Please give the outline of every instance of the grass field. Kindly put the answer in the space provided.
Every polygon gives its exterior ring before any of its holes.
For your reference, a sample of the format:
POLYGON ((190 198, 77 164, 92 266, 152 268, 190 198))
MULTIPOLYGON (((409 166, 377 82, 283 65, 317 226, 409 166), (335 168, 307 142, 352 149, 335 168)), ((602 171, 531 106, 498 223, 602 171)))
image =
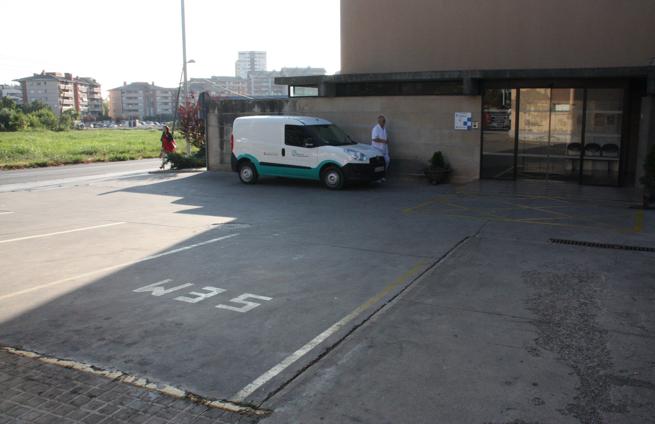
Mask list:
MULTIPOLYGON (((58 132, 50 131, 34 131, 0 132, 0 169, 8 169, 30 167, 39 167, 55 165, 104 161, 118 161, 159 157, 160 149, 160 130, 136 130, 90 129, 58 132)), ((184 140, 178 143, 179 148, 184 148, 184 140)))

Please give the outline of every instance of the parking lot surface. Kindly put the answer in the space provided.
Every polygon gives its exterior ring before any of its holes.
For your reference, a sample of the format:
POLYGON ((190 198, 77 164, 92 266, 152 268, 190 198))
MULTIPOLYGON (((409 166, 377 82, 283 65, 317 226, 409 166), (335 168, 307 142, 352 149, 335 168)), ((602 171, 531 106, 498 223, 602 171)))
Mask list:
MULTIPOLYGON (((646 422, 654 416, 655 374, 652 360, 655 288, 655 253, 645 250, 612 249, 552 243, 551 238, 639 247, 655 247, 652 212, 632 209, 623 191, 572 188, 499 183, 437 186, 401 181, 330 192, 315 184, 272 179, 254 186, 241 185, 235 175, 225 173, 151 174, 142 173, 0 192, 0 252, 4 266, 0 295, 0 345, 141 378, 159 387, 170 386, 222 407, 243 407, 268 422, 646 422)), ((226 422, 243 420, 245 415, 227 414, 226 422)))

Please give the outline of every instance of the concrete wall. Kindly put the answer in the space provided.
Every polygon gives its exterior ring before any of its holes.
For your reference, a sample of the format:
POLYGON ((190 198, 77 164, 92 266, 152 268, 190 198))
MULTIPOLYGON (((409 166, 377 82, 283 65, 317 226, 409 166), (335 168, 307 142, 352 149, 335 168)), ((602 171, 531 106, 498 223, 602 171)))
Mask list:
POLYGON ((238 116, 257 114, 290 114, 316 116, 325 118, 337 124, 359 142, 370 143, 370 133, 380 112, 387 117, 392 161, 390 172, 394 174, 418 173, 424 167, 434 151, 441 150, 454 169, 451 181, 456 182, 470 181, 479 178, 480 134, 478 129, 466 131, 454 130, 454 112, 472 112, 474 121, 480 121, 480 96, 415 96, 411 97, 360 97, 338 98, 303 98, 278 101, 277 105, 246 101, 216 102, 209 106, 207 119, 208 165, 210 170, 226 169, 229 164, 229 136, 233 120, 238 116))
POLYGON ((451 0, 341 0, 341 73, 393 72, 443 70, 541 68, 579 68, 633 66, 647 66, 655 54, 655 1, 649 0, 451 0))
POLYGON ((214 100, 206 93, 202 93, 199 99, 202 105, 202 110, 205 120, 207 151, 207 167, 209 171, 230 170, 230 138, 233 121, 239 116, 262 115, 276 115, 289 113, 289 100, 284 99, 268 100, 214 100))

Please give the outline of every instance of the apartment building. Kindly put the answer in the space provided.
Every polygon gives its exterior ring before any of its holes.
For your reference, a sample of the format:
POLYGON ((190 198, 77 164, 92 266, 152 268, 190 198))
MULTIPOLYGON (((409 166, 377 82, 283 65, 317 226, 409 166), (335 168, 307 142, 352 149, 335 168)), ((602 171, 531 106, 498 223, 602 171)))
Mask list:
POLYGON ((287 96, 287 86, 274 84, 274 78, 281 76, 280 72, 272 71, 251 71, 248 75, 247 84, 249 97, 272 97, 287 96))
POLYGON ((209 78, 191 78, 189 81, 189 90, 195 98, 198 98, 199 94, 203 92, 209 92, 212 96, 229 97, 249 97, 248 84, 248 80, 243 78, 228 76, 213 76, 209 78))
POLYGON ((88 114, 96 116, 103 115, 101 86, 95 79, 87 77, 79 77, 75 79, 75 109, 83 115, 88 114))
POLYGON ((9 98, 18 104, 22 104, 23 102, 22 90, 21 90, 20 86, 14 85, 10 85, 0 84, 0 98, 8 97, 9 98))
POLYGON ((259 72, 267 70, 267 55, 265 51, 240 51, 238 54, 238 59, 235 64, 235 76, 242 79, 247 79, 250 72, 259 72))
POLYGON ((25 104, 34 101, 40 101, 46 104, 58 115, 67 110, 75 110, 82 115, 90 114, 97 115, 102 114, 102 103, 101 86, 96 80, 88 77, 78 78, 69 73, 51 72, 44 72, 28 77, 17 79, 20 84, 22 100, 25 104))
POLYGON ((71 74, 67 73, 51 72, 43 72, 29 77, 22 78, 15 80, 21 84, 22 95, 24 104, 30 103, 34 101, 40 101, 46 104, 58 115, 65 111, 75 109, 75 83, 71 74))
MULTIPOLYGON (((324 75, 326 72, 324 68, 304 67, 283 67, 280 71, 254 70, 249 70, 245 77, 217 76, 213 76, 209 78, 192 78, 189 82, 189 91, 193 94, 195 98, 198 98, 200 93, 207 92, 213 96, 224 97, 283 97, 288 95, 288 87, 284 85, 275 84, 275 78, 280 77, 305 76, 316 75, 324 75)), ((259 52, 264 54, 265 59, 265 52, 259 52)))
POLYGON ((117 87, 109 90, 109 114, 112 119, 143 119, 147 117, 166 117, 170 116, 174 113, 177 96, 177 89, 160 87, 153 83, 141 82, 128 83, 124 82, 123 86, 117 87))

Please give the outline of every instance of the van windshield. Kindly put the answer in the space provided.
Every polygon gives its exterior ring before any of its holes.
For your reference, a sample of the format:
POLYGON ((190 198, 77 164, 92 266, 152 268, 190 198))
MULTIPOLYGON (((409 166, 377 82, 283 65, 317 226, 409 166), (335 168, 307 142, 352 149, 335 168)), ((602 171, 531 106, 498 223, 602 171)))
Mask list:
POLYGON ((323 144, 335 146, 339 146, 357 144, 345 132, 335 125, 310 125, 305 127, 315 140, 319 140, 323 144))

